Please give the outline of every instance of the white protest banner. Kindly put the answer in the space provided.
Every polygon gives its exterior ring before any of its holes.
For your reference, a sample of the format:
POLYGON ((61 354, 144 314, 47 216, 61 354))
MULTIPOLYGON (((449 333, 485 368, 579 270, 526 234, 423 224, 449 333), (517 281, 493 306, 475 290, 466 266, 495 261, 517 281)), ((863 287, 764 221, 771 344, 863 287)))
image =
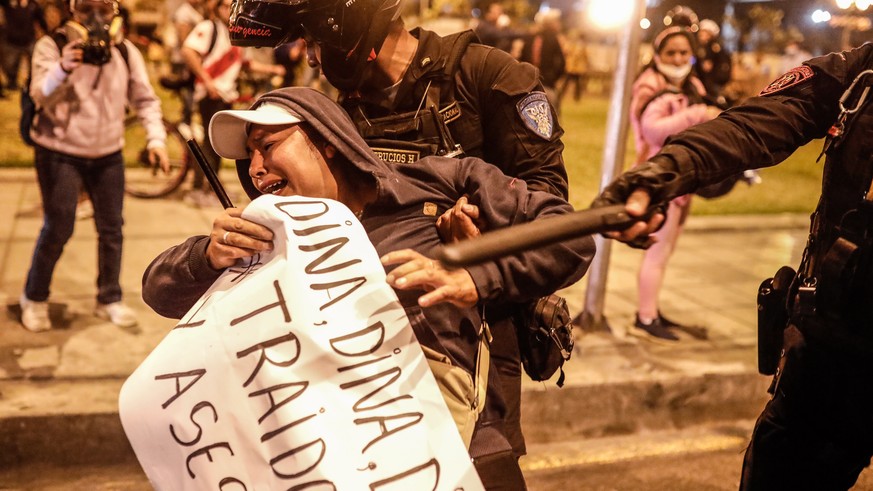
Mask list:
POLYGON ((243 216, 268 226, 274 231, 274 251, 225 272, 127 380, 120 394, 120 416, 131 445, 154 488, 161 490, 369 490, 373 491, 482 490, 482 485, 394 292, 385 282, 385 272, 360 223, 344 205, 334 201, 295 197, 262 196, 248 206, 243 216))

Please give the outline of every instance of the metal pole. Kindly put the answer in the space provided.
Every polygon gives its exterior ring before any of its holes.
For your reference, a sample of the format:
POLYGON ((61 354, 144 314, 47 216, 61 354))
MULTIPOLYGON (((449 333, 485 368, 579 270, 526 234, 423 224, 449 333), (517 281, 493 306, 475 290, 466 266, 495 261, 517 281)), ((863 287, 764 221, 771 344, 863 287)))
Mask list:
MULTIPOLYGON (((628 131, 628 116, 632 85, 638 68, 640 45, 642 34, 639 24, 645 14, 646 0, 635 0, 633 15, 623 28, 619 46, 618 58, 609 107, 603 156, 600 190, 604 189, 623 169, 628 131)), ((595 238, 597 253, 588 272, 588 286, 586 290, 584 311, 574 320, 574 324, 589 332, 600 331, 611 331, 604 314, 605 297, 607 277, 611 248, 611 243, 598 234, 595 238)))

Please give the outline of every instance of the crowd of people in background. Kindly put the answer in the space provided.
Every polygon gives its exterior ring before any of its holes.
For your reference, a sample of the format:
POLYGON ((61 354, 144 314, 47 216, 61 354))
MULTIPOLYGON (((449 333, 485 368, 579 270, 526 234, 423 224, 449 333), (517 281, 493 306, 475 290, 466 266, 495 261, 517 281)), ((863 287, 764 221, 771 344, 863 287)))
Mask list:
MULTIPOLYGON (((588 81, 609 72, 588 60, 598 56, 602 42, 588 36, 568 19, 562 18, 561 11, 547 8, 533 14, 531 19, 513 18, 498 0, 486 0, 477 7, 478 16, 470 17, 470 23, 482 44, 497 47, 523 60, 533 62, 544 72, 544 79, 564 97, 568 95, 567 88, 573 85, 572 98, 578 101, 585 92, 588 81), (549 39, 545 46, 547 57, 531 58, 542 49, 539 40, 549 39), (551 46, 554 39, 560 47, 558 51, 551 46)), ((698 24, 695 73, 704 83, 709 93, 724 92, 738 100, 755 94, 772 78, 811 56, 800 40, 789 39, 782 56, 768 55, 760 51, 742 54, 729 52, 721 41, 719 22, 705 18, 698 24)), ((29 61, 35 41, 42 35, 55 29, 69 18, 69 4, 63 0, 1 0, 0 5, 0 80, 0 95, 9 90, 17 90, 29 71, 29 61)), ((167 3, 164 22, 156 26, 149 25, 145 34, 138 32, 130 39, 142 48, 150 69, 184 76, 186 68, 181 55, 181 46, 195 24, 209 16, 205 0, 183 0, 167 3)), ((316 86, 324 91, 328 89, 316 70, 307 66, 303 53, 305 46, 300 40, 277 48, 271 55, 273 62, 286 68, 288 74, 263 88, 293 85, 316 86)), ((189 90, 182 120, 189 124, 193 109, 189 90)), ((644 49, 641 61, 641 67, 649 61, 651 54, 644 49)), ((127 14, 122 1, 122 15, 127 14)))
MULTIPOLYGON (((589 88, 589 81, 598 80, 602 86, 609 86, 611 71, 591 61, 603 43, 586 37, 586 33, 564 18, 560 10, 545 8, 536 13, 528 20, 512 17, 500 1, 486 0, 477 7, 478 16, 471 17, 470 23, 482 44, 499 48, 538 67, 551 102, 558 110, 562 100, 570 95, 578 103, 589 88)), ((762 52, 742 56, 729 52, 721 41, 719 22, 704 18, 698 23, 694 59, 695 75, 703 82, 708 94, 736 102, 760 91, 772 78, 811 56, 799 40, 791 40, 786 46, 784 55, 775 62, 765 60, 762 52)), ((26 79, 34 43, 41 36, 54 30, 69 18, 69 4, 63 0, 1 0, 0 6, 0 65, 0 96, 19 89, 21 82, 26 79)), ((170 74, 178 80, 188 80, 188 84, 179 89, 182 100, 182 122, 187 128, 197 110, 194 100, 193 76, 183 55, 182 46, 197 23, 215 17, 207 0, 182 0, 167 3, 164 22, 146 32, 133 34, 130 39, 141 48, 153 77, 170 74)), ((250 99, 266 90, 285 86, 300 85, 314 87, 326 92, 332 89, 313 67, 307 66, 304 41, 297 40, 272 50, 248 48, 246 58, 282 67, 282 76, 277 68, 258 72, 249 62, 244 62, 239 76, 258 90, 249 94, 250 99)), ((652 54, 644 46, 640 67, 650 61, 652 54)), ((202 139, 202 123, 194 126, 202 139)), ((122 1, 122 16, 127 15, 122 1)))
MULTIPOLYGON (((200 138, 210 166, 218 172, 221 156, 234 161, 244 190, 252 200, 263 194, 334 199, 346 205, 368 233, 419 341, 465 373, 463 417, 474 423, 466 449, 486 489, 526 489, 518 459, 527 452, 521 425, 521 370, 525 347, 515 336, 530 329, 527 311, 582 278, 595 252, 590 237, 572 239, 497 260, 473 270, 447 270, 424 254, 443 244, 470 239, 484 231, 571 212, 559 110, 571 87, 574 101, 582 100, 592 71, 586 36, 569 28, 560 11, 544 8, 527 21, 512 18, 497 1, 485 0, 475 31, 481 46, 469 31, 450 35, 408 28, 398 13, 379 11, 378 19, 344 18, 363 33, 352 47, 335 40, 337 14, 324 24, 285 24, 290 33, 306 32, 314 46, 299 40, 258 52, 231 43, 232 0, 183 0, 165 17, 168 32, 141 34, 125 28, 129 16, 118 0, 0 0, 0 95, 28 88, 35 114, 27 133, 42 201, 42 223, 19 300, 22 327, 35 333, 53 330, 48 304, 55 268, 71 236, 83 191, 93 204, 98 263, 94 316, 135 333, 139 320, 125 301, 120 281, 125 199, 124 123, 131 109, 145 129, 145 160, 156 170, 170 171, 162 100, 151 84, 170 74, 164 86, 182 94, 182 123, 200 138), (404 144, 415 144, 421 165, 391 165, 384 154, 404 155, 404 144), (308 88, 272 88, 316 84, 340 104, 308 88), (257 101, 252 110, 227 112, 235 103, 257 101), (322 78, 312 62, 315 50, 326 76, 322 78)), ((625 203, 627 214, 651 221, 606 236, 646 249, 640 265, 637 312, 629 333, 660 342, 679 342, 678 330, 705 339, 706 328, 667 320, 659 309, 658 296, 668 262, 688 215, 693 194, 717 198, 726 175, 750 179, 755 168, 775 165, 813 138, 826 137, 823 190, 798 271, 784 267, 791 286, 772 315, 773 342, 771 399, 757 423, 745 456, 741 489, 849 489, 870 463, 873 397, 861 388, 871 379, 870 291, 869 180, 867 126, 873 107, 864 103, 869 85, 859 84, 871 71, 873 44, 813 59, 798 40, 790 41, 777 65, 735 56, 722 45, 720 24, 677 8, 652 37, 633 86, 629 117, 636 144, 637 165, 608 184, 593 206, 625 203)), ((144 300, 159 314, 181 318, 224 270, 272 246, 272 234, 230 206, 214 218, 211 235, 195 236, 159 256, 144 274, 144 300)), ((198 172, 186 201, 197 207, 218 207, 198 172)), ((338 2, 337 12, 354 9, 356 2, 338 2)))
MULTIPOLYGON (((167 5, 164 22, 146 33, 128 27, 129 14, 121 3, 118 14, 125 20, 125 35, 142 53, 150 79, 178 92, 181 102, 180 131, 199 140, 213 169, 219 170, 220 159, 212 150, 204 128, 213 114, 241 102, 252 101, 257 95, 278 87, 295 86, 314 87, 335 97, 336 93, 318 69, 307 63, 307 44, 302 38, 274 48, 243 48, 231 45, 227 25, 231 5, 230 0, 180 0, 167 5)), ((481 44, 502 49, 518 60, 536 66, 548 99, 559 116, 562 101, 569 97, 578 103, 589 89, 588 83, 604 70, 592 62, 592 48, 595 44, 589 33, 577 28, 556 9, 543 8, 528 20, 511 17, 499 0, 485 0, 469 22, 481 44)), ((789 43, 778 67, 765 63, 760 55, 751 60, 733 55, 721 44, 719 23, 711 19, 694 20, 688 39, 694 84, 701 86, 692 94, 714 113, 757 92, 775 76, 795 66, 811 56, 796 40, 789 43)), ((67 0, 0 0, 0 77, 0 96, 6 97, 29 80, 34 47, 39 38, 63 27, 71 16, 71 2, 67 0)), ((671 340, 676 337, 651 322, 666 322, 657 309, 657 288, 647 288, 641 279, 641 300, 636 327, 658 338, 671 340)), ((218 202, 208 189, 202 173, 196 166, 194 183, 184 201, 194 207, 219 206, 218 202)), ((95 213, 84 187, 80 193, 76 217, 89 219, 95 213)), ((657 51, 643 46, 640 74, 656 65, 657 51)), ((669 252, 661 255, 657 270, 663 272, 669 252)), ((638 133, 642 131, 640 113, 632 117, 638 133)), ((640 278, 649 276, 644 264, 640 278)), ((685 217, 687 204, 683 212, 675 215, 685 217)), ((637 152, 648 153, 644 147, 637 152)))

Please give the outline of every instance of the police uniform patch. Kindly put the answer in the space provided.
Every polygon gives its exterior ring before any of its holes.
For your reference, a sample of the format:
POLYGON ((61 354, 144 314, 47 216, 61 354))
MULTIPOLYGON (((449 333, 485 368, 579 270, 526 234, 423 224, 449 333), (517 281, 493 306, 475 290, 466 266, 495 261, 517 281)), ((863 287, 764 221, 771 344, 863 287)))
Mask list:
POLYGON ((777 93, 811 78, 814 76, 813 70, 808 66, 803 65, 795 68, 786 73, 769 84, 765 89, 761 91, 760 96, 765 96, 777 93))
POLYGON ((447 106, 438 112, 443 116, 444 123, 448 124, 449 123, 458 119, 461 115, 461 110, 459 106, 456 101, 447 106))
POLYGON ((371 147, 371 148, 378 157, 385 162, 391 164, 411 164, 420 159, 420 152, 411 150, 371 147))
POLYGON ((551 108, 544 92, 534 92, 517 103, 517 110, 525 126, 539 136, 546 140, 550 140, 553 135, 554 125, 551 108))

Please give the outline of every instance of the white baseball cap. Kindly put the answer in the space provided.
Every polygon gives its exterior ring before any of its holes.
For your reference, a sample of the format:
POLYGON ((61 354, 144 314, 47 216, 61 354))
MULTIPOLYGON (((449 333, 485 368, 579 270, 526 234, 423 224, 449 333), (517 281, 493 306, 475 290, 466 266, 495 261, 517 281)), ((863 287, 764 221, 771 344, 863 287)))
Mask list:
POLYGON ((217 154, 222 157, 233 160, 246 159, 251 158, 247 149, 248 128, 250 124, 271 125, 287 125, 303 122, 302 117, 283 106, 275 104, 265 103, 254 109, 242 110, 224 110, 216 113, 210 121, 209 134, 211 144, 217 154))

